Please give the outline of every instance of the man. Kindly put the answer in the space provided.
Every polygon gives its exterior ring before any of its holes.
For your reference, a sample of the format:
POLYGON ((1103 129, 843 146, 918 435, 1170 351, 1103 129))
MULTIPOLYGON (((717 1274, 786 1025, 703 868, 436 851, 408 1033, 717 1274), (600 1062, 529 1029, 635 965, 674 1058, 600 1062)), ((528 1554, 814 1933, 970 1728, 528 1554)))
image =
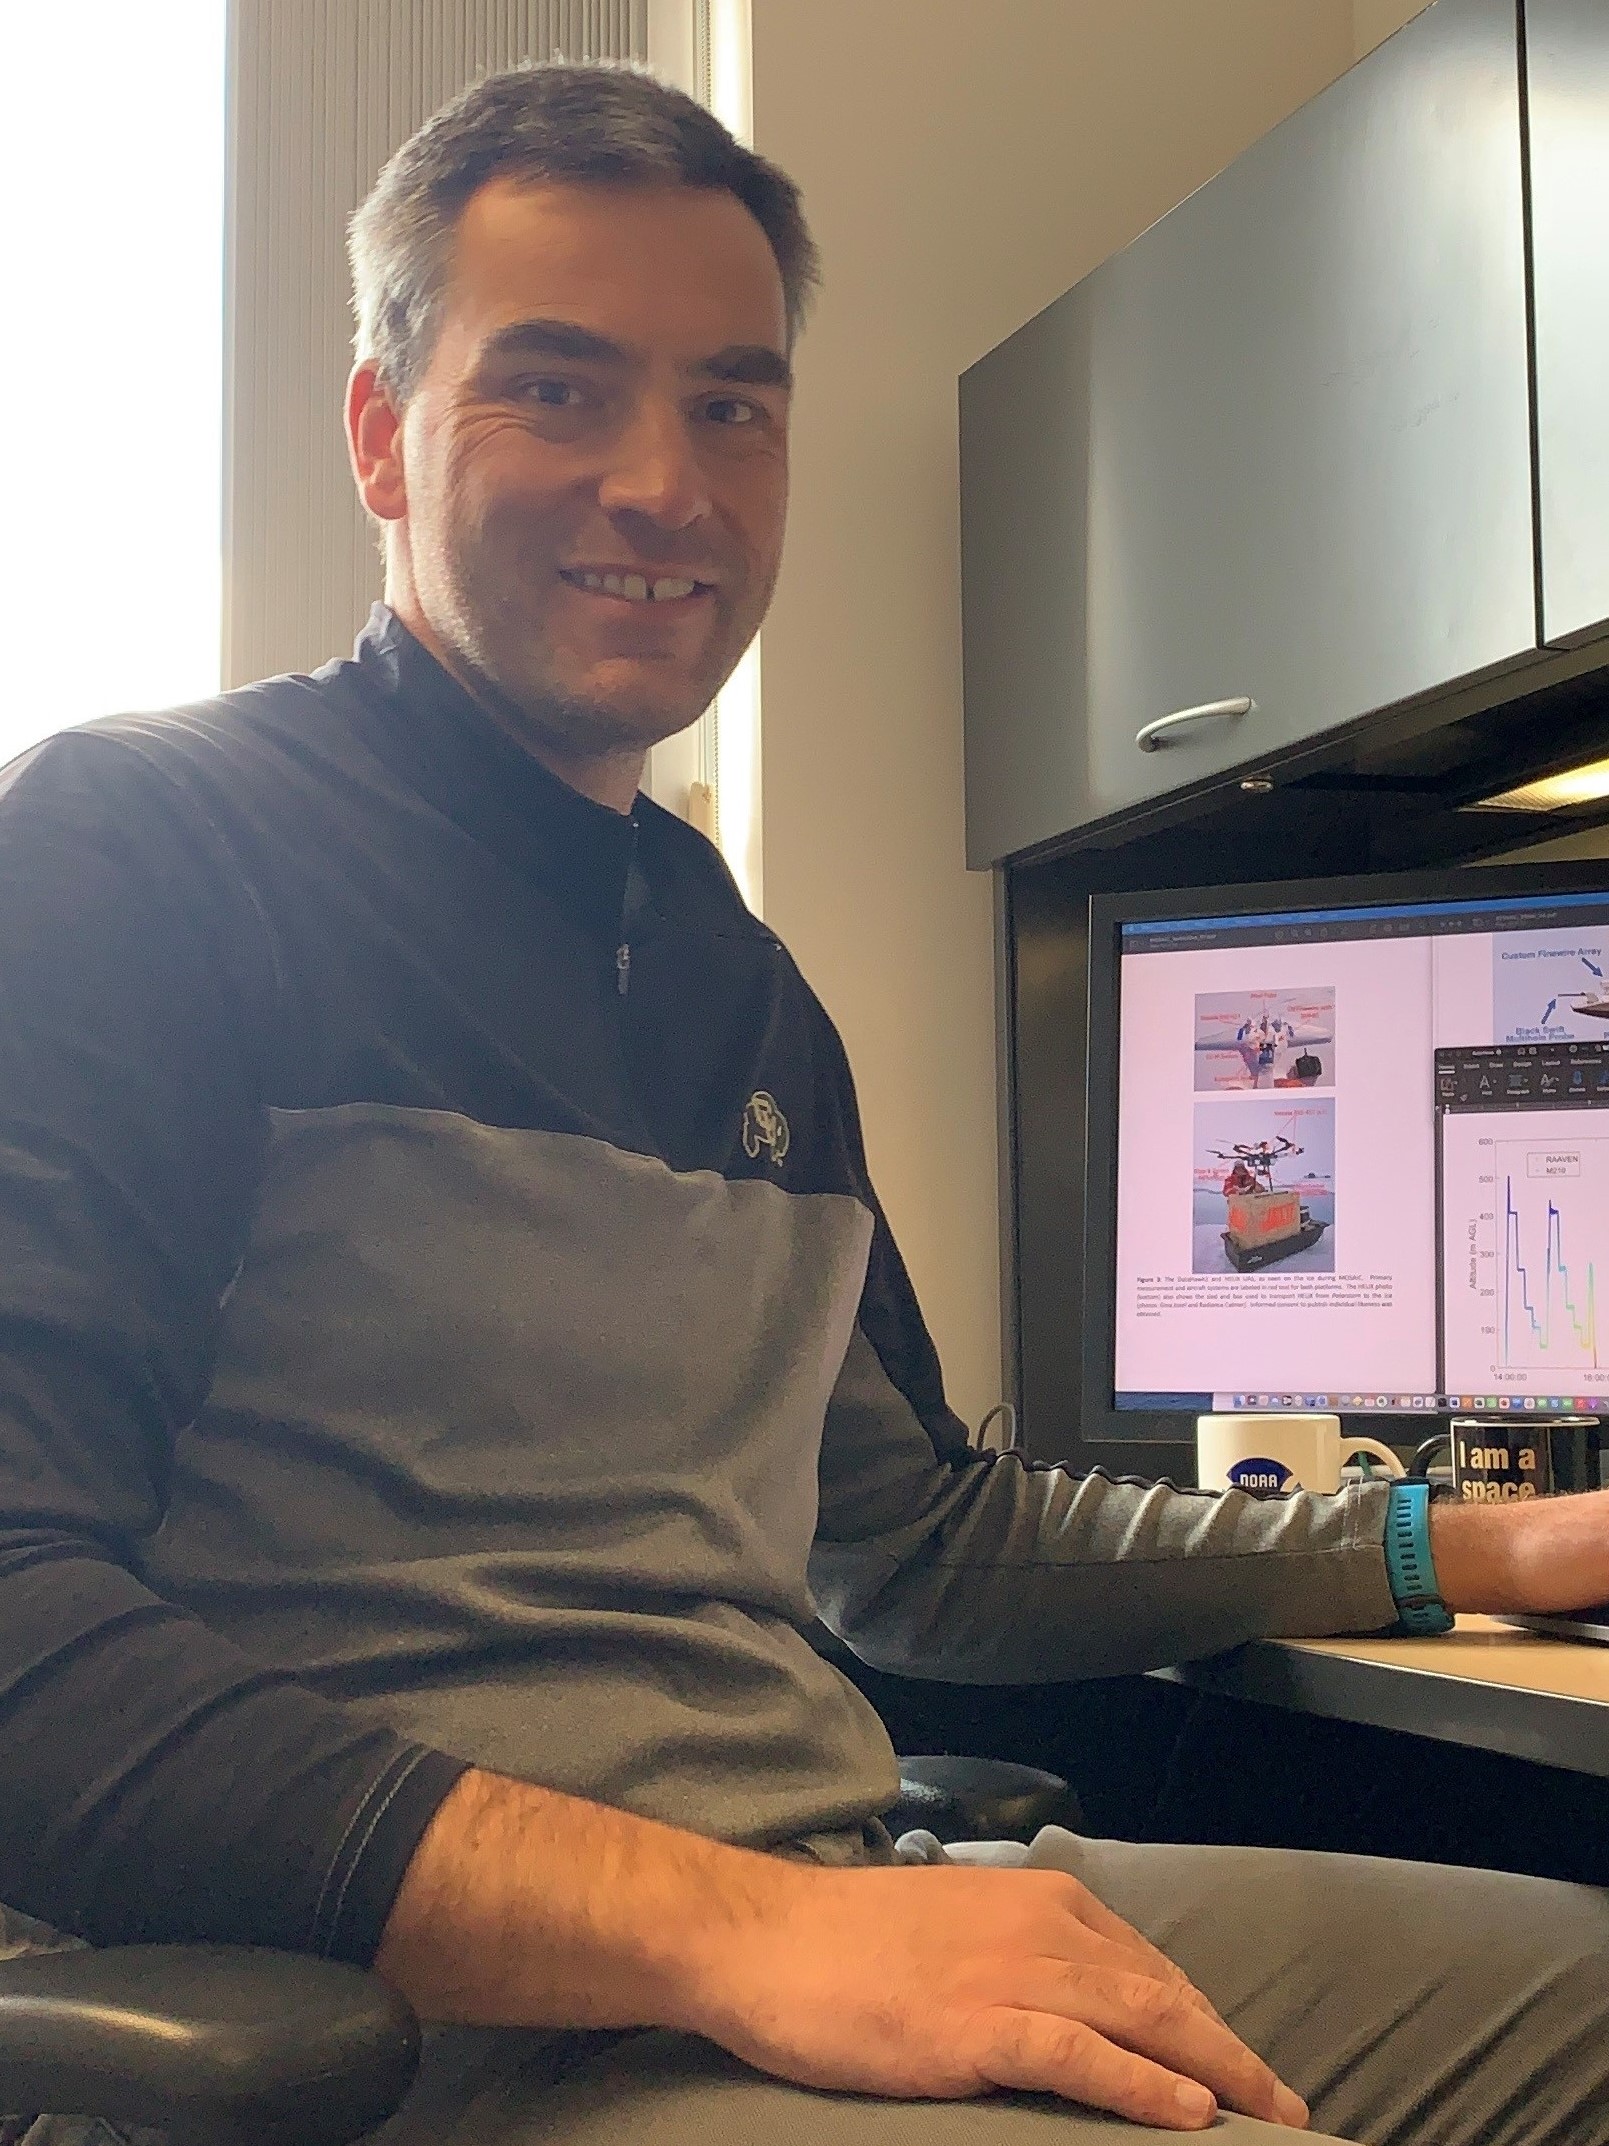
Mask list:
MULTIPOLYGON (((347 418, 358 491, 385 533, 386 597, 351 661, 164 717, 122 718, 55 740, 13 768, 0 809, 0 1513, 0 1898, 76 1936, 247 1939, 373 1962, 442 2027, 390 2139, 1087 2141, 1126 2132, 1112 2113, 1169 2130, 1306 2121, 1364 2139, 1587 2141, 1609 2077, 1609 1905, 1596 1894, 1498 1876, 1041 1837, 1022 1868, 901 1863, 881 1823, 896 1776, 881 1724, 801 1636, 815 1607, 871 1661, 960 1678, 1051 1678, 1136 1667, 1253 1635, 1390 1625, 1385 1487, 1263 1504, 1041 1470, 968 1451, 866 1171, 843 1053, 822 1011, 701 839, 636 795, 646 749, 696 718, 761 621, 782 551, 792 350, 814 264, 794 189, 686 100, 629 74, 553 69, 483 82, 398 151, 353 227, 359 334, 347 418)), ((1607 1503, 1586 1497, 1509 1515, 1451 1513, 1433 1541, 1439 1590, 1454 1606, 1555 1605, 1609 1594, 1607 1503)))

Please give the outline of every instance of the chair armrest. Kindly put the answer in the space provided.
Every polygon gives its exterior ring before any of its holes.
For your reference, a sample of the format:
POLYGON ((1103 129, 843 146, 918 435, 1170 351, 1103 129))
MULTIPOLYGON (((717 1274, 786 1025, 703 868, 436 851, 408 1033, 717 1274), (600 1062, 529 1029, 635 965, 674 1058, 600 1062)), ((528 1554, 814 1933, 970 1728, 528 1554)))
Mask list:
POLYGON ((215 1946, 135 1946, 37 1953, 0 1963, 0 2111, 72 2114, 167 2127, 174 2138, 257 2146, 344 2146, 378 2124, 397 2106, 413 2078, 419 2053, 419 2025, 405 2001, 378 1978, 354 1968, 281 1952, 215 1946))
POLYGON ((900 1800, 883 1820, 897 1839, 902 1832, 920 1828, 931 1832, 943 1843, 1013 1839, 1027 1843, 1045 1825, 1060 1825, 1076 1831, 1083 1823, 1077 1795, 1062 1777, 1016 1762, 970 1756, 900 1756, 900 1800))

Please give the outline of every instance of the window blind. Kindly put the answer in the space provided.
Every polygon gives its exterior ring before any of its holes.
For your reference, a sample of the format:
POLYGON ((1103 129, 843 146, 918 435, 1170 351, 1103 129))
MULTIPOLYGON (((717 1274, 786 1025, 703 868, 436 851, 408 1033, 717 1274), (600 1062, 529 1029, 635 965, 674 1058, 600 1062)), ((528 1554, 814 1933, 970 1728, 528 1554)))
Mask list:
POLYGON ((344 227, 387 157, 428 115, 469 82, 504 67, 552 58, 648 61, 650 0, 231 0, 229 15, 223 561, 223 674, 226 687, 288 669, 305 669, 347 650, 381 584, 381 564, 347 468, 340 408, 352 350, 344 227))

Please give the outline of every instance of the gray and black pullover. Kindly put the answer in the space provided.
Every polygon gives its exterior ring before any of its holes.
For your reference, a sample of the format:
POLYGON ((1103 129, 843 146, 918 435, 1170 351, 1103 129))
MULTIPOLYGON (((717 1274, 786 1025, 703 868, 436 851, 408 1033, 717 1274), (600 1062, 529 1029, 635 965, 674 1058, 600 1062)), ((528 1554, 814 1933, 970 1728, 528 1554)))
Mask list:
POLYGON ((1382 1627, 1394 1616, 1381 1550, 1383 1492, 1262 1506, 994 1460, 969 1452, 866 1168, 848 1069, 835 1031, 778 940, 748 914, 711 846, 644 800, 628 820, 550 778, 380 609, 353 659, 166 715, 117 718, 59 737, 12 765, 0 795, 0 1900, 97 1942, 212 1937, 369 1958, 416 1840, 467 1762, 745 1843, 855 1838, 896 1792, 892 1749, 873 1711, 802 1635, 817 1612, 872 1663, 957 1680, 1034 1680, 1134 1668, 1267 1633, 1382 1627))

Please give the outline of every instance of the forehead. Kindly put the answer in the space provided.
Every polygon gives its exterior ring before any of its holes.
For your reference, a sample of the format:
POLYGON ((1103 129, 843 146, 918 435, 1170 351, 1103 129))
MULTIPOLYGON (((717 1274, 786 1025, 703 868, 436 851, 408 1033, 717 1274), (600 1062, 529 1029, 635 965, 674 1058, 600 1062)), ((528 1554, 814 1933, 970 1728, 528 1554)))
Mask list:
POLYGON ((519 184, 499 178, 478 189, 466 206, 457 228, 445 298, 442 339, 469 348, 509 321, 536 316, 572 321, 626 346, 696 358, 735 343, 786 346, 786 314, 780 274, 767 238, 752 214, 729 191, 675 186, 519 184))

